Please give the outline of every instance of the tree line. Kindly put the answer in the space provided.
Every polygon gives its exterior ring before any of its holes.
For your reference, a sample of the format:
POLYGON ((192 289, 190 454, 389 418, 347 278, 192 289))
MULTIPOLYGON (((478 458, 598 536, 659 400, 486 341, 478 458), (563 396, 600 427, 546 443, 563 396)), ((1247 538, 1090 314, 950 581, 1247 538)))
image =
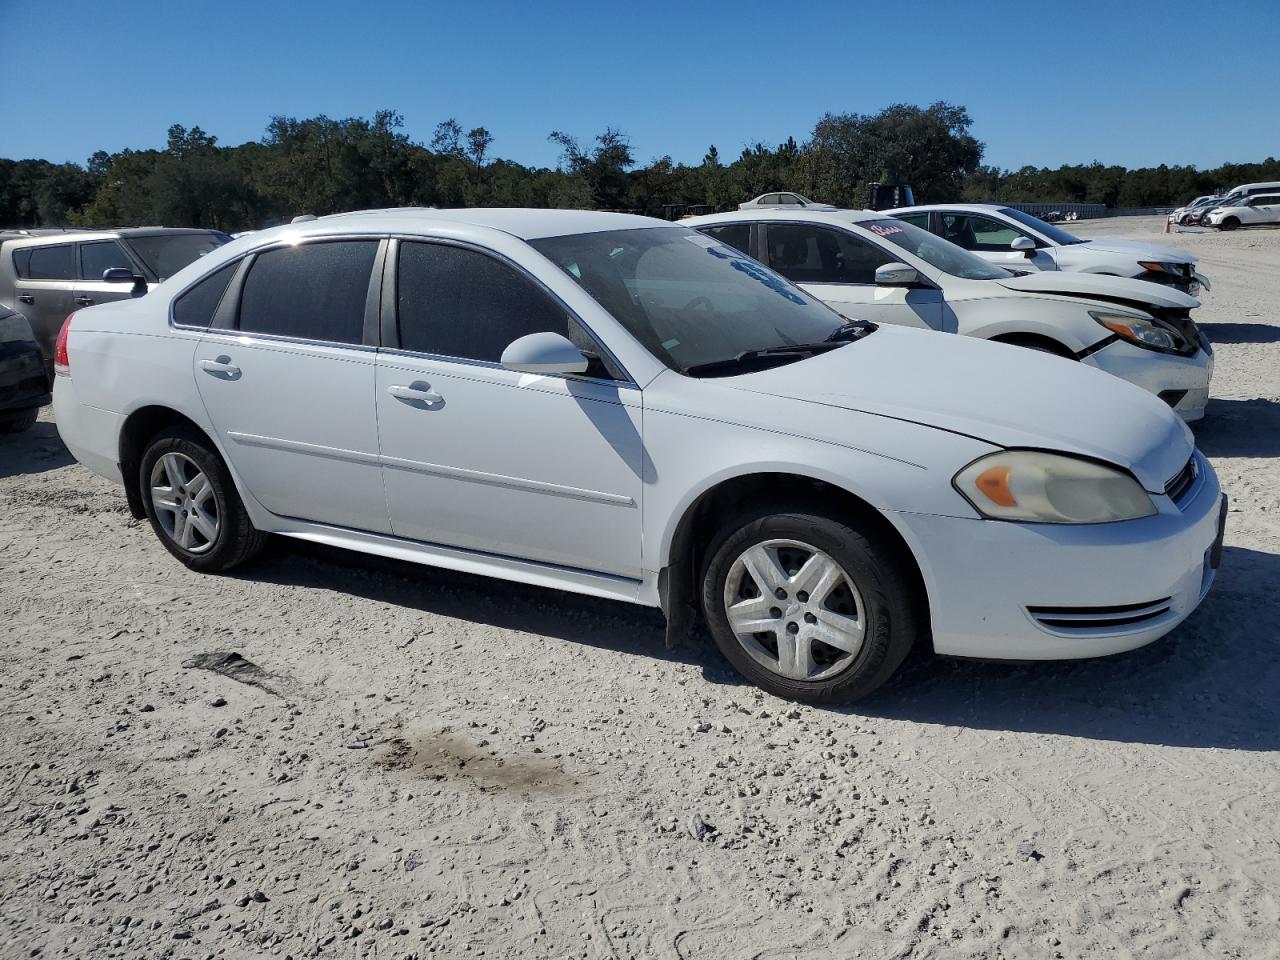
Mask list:
POLYGON ((354 209, 405 206, 497 206, 589 208, 675 215, 686 206, 704 205, 720 211, 768 191, 789 190, 844 207, 864 207, 869 182, 912 184, 918 201, 1090 202, 1122 207, 1169 206, 1241 181, 1280 180, 1280 160, 1225 165, 1205 172, 1186 165, 1132 169, 1099 164, 1005 170, 982 163, 984 145, 971 134, 972 120, 965 107, 939 102, 926 107, 896 103, 874 114, 826 114, 801 143, 793 137, 780 145, 748 144, 736 158, 724 159, 712 144, 699 164, 676 163, 667 155, 638 166, 628 136, 612 127, 586 141, 558 129, 547 136, 562 151, 556 168, 532 167, 492 155, 493 135, 483 125, 469 128, 452 118, 439 123, 429 143, 414 142, 404 131, 400 114, 380 110, 371 118, 273 117, 260 141, 225 147, 199 127, 171 126, 165 149, 95 153, 86 164, 0 159, 0 227, 144 225, 193 226, 235 231, 271 225, 303 212, 320 215, 354 209))

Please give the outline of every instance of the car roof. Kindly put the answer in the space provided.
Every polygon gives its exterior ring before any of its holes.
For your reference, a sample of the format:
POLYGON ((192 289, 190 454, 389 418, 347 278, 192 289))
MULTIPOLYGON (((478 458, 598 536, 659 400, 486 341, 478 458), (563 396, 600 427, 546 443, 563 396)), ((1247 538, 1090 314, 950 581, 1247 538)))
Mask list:
POLYGON ((825 223, 836 226, 884 218, 884 213, 870 210, 842 209, 823 210, 803 209, 779 209, 770 207, 756 210, 741 210, 725 213, 713 214, 681 220, 681 224, 695 227, 723 223, 728 224, 746 220, 761 221, 802 221, 825 223))
POLYGON ((38 231, 24 232, 0 232, 0 242, 19 241, 26 245, 48 245, 136 237, 206 234, 219 231, 203 228, 129 227, 124 228, 86 229, 79 228, 53 229, 42 228, 38 231))
POLYGON ((677 226, 667 221, 630 214, 580 210, 511 208, 474 208, 452 209, 416 208, 390 208, 334 214, 278 227, 268 232, 296 230, 309 234, 337 227, 343 230, 385 232, 429 230, 437 226, 458 225, 495 229, 525 240, 564 235, 619 230, 677 226))
POLYGON ((982 203, 952 203, 948 204, 929 204, 895 208, 882 212, 891 215, 907 212, 919 212, 945 210, 955 210, 973 212, 983 212, 998 211, 1005 208, 1006 204, 982 203))

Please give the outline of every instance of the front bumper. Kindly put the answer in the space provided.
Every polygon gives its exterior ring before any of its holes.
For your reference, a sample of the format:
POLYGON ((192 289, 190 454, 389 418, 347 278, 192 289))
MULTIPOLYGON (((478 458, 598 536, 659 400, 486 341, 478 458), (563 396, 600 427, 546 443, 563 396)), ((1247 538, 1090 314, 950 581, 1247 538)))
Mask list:
POLYGON ((1221 492, 1212 467, 1198 454, 1201 474, 1177 504, 1164 495, 1152 495, 1160 512, 1152 517, 1116 523, 1091 525, 1026 524, 914 514, 891 515, 920 563, 928 592, 935 652, 942 654, 981 658, 1027 660, 1075 659, 1124 652, 1158 640, 1190 615, 1209 590, 1216 574, 1212 564, 1221 521, 1221 492))
POLYGON ((1198 296, 1202 288, 1206 291, 1210 289, 1209 281, 1202 275, 1195 271, 1194 266, 1186 263, 1184 273, 1180 275, 1159 271, 1144 271, 1136 275, 1136 279, 1171 287, 1190 296, 1198 296))
POLYGON ((1206 339, 1200 336, 1200 347, 1194 355, 1188 356, 1161 353, 1141 348, 1118 338, 1114 343, 1084 357, 1082 361, 1137 385, 1160 397, 1183 419, 1189 422, 1199 420, 1204 416, 1214 364, 1212 348, 1206 339))

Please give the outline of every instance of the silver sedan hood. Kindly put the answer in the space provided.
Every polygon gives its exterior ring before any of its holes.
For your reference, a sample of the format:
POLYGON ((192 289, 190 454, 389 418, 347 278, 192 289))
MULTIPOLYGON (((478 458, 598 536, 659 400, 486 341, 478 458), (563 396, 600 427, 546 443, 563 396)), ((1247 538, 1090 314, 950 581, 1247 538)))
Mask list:
POLYGON ((721 381, 737 389, 827 405, 907 421, 977 438, 997 446, 1037 448, 1076 454, 1112 463, 1131 471, 1148 491, 1159 492, 1189 459, 1195 444, 1190 430, 1160 399, 1128 382, 1073 361, 1023 348, 947 334, 883 326, 862 340, 802 361, 721 381))
POLYGON ((1132 254, 1136 260, 1178 263, 1195 263, 1199 260, 1195 255, 1167 246, 1141 241, 1114 239, 1087 240, 1085 246, 1090 249, 1110 253, 1132 254))
POLYGON ((1200 306, 1200 301, 1172 287, 1141 280, 1096 274, 1073 272, 1043 271, 993 281, 1007 288, 1021 292, 1091 297, 1101 300, 1133 302, 1168 309, 1190 309, 1200 306))

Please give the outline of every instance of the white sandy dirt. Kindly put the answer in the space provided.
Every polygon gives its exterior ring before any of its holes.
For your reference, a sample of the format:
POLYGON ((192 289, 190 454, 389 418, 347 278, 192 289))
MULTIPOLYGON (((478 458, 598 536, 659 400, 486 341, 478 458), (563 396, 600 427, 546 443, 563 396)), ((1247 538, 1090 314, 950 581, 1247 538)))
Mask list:
POLYGON ((666 651, 657 612, 277 541, 263 558, 230 576, 202 576, 183 569, 127 511, 121 491, 71 461, 46 411, 34 430, 0 443, 0 957, 257 957, 906 958, 1280 958, 1280 230, 1161 237, 1158 218, 1068 224, 1084 236, 1141 236, 1197 252, 1214 285, 1197 317, 1219 351, 1208 416, 1196 432, 1232 500, 1220 580, 1198 612, 1162 642, 1127 655, 1087 662, 1028 665, 975 664, 920 654, 875 698, 842 710, 792 706, 743 684, 704 641, 666 651))

